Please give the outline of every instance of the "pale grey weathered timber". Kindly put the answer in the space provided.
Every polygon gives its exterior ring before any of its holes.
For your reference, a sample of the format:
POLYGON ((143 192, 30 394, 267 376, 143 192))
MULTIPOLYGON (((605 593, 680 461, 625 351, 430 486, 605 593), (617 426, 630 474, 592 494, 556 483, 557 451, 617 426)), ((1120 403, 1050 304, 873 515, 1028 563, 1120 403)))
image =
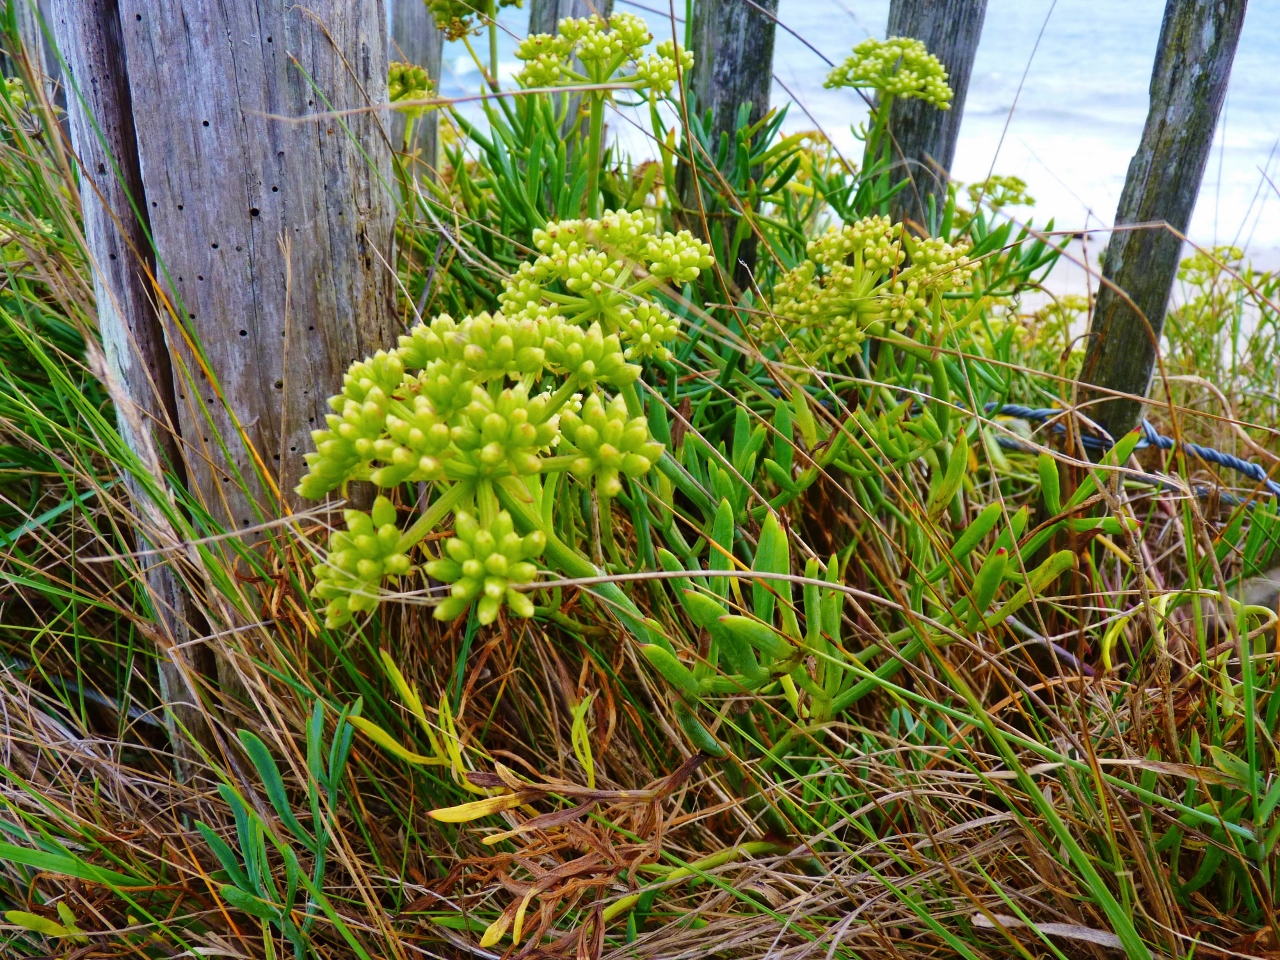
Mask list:
MULTIPOLYGON (((155 308, 148 273, 154 263, 147 234, 149 230, 115 0, 54 0, 49 12, 60 49, 69 66, 71 91, 67 99, 72 147, 81 164, 81 200, 85 241, 92 263, 98 323, 119 430, 154 482, 144 485, 138 475, 125 475, 139 518, 140 546, 174 546, 174 537, 154 510, 147 487, 163 489, 162 471, 167 467, 181 483, 186 476, 177 441, 175 396, 165 332, 155 308)), ((151 562, 146 577, 160 640, 160 696, 169 708, 166 720, 182 774, 192 757, 191 744, 177 731, 179 725, 202 741, 208 732, 196 703, 198 678, 214 671, 208 650, 186 645, 203 624, 189 603, 177 570, 166 562, 151 562)))
MULTIPOLYGON (((435 89, 439 90, 444 32, 438 29, 423 0, 388 0, 390 31, 389 59, 423 67, 435 89)), ((437 165, 439 117, 438 111, 431 111, 413 120, 412 142, 407 145, 407 153, 416 155, 418 163, 409 167, 417 175, 434 177, 437 165)), ((406 119, 404 114, 394 113, 391 122, 392 146, 397 150, 406 149, 404 142, 406 119)))
MULTIPOLYGON (((712 121, 709 140, 713 156, 724 133, 732 139, 736 130, 738 109, 744 103, 750 103, 749 123, 758 122, 769 111, 777 7, 777 0, 695 0, 690 28, 690 49, 695 61, 686 85, 692 96, 691 105, 701 117, 711 109, 712 121)), ((756 260, 757 239, 753 234, 742 242, 732 273, 738 286, 744 288, 749 284, 756 260)), ((693 188, 696 179, 684 171, 681 196, 690 221, 698 221, 702 209, 693 188)))
POLYGON ((965 101, 985 16, 987 0, 891 0, 886 35, 919 38, 946 68, 953 93, 951 108, 945 112, 920 99, 897 99, 890 112, 894 165, 891 182, 911 181, 889 203, 894 221, 909 219, 926 226, 931 196, 939 218, 947 200, 947 183, 959 136, 965 101))
POLYGON ((395 343, 391 317, 394 190, 384 112, 362 109, 386 102, 387 26, 383 2, 260 0, 167 0, 119 0, 143 183, 162 282, 201 356, 174 341, 181 368, 175 377, 182 436, 193 484, 215 516, 236 528, 283 510, 272 485, 294 506, 292 490, 305 470, 304 456, 349 363, 395 343))
POLYGON ((566 17, 579 18, 589 17, 594 14, 607 18, 612 14, 613 0, 530 0, 529 34, 555 34, 558 22, 566 17))
MULTIPOLYGON (((1189 224, 1214 135, 1246 9, 1246 0, 1167 0, 1150 88, 1150 105, 1141 143, 1131 162, 1115 219, 1117 228, 1137 224, 1166 224, 1184 235, 1189 224)), ((1128 230, 1116 229, 1109 242, 1101 286, 1091 321, 1082 381, 1133 396, 1104 400, 1087 412, 1115 438, 1133 429, 1139 422, 1143 400, 1150 385, 1168 301, 1181 254, 1182 240, 1163 225, 1128 230)))

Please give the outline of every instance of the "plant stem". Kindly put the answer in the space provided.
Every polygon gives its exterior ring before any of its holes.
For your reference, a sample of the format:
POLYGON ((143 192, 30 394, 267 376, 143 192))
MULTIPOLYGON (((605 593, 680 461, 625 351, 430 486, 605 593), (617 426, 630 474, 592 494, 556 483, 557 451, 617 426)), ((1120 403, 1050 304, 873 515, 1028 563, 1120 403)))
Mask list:
POLYGON ((591 218, 599 217, 599 178, 602 148, 603 96, 599 91, 591 91, 591 101, 589 127, 589 145, 587 199, 587 215, 591 218))
POLYGON ((488 0, 488 25, 491 83, 495 93, 499 88, 499 69, 498 36, 496 19, 497 5, 497 0, 488 0))
MULTIPOLYGON (((752 841, 717 853, 671 871, 658 883, 665 885, 687 879, 728 863, 742 855, 753 856, 764 854, 777 854, 790 852, 791 847, 770 841, 752 841)), ((635 908, 644 891, 626 896, 617 901, 603 911, 603 920, 607 923, 635 908)))
POLYGON ((434 529, 445 516, 473 490, 473 484, 466 481, 459 481, 454 483, 440 496, 425 511, 400 538, 398 549, 404 553, 434 529))

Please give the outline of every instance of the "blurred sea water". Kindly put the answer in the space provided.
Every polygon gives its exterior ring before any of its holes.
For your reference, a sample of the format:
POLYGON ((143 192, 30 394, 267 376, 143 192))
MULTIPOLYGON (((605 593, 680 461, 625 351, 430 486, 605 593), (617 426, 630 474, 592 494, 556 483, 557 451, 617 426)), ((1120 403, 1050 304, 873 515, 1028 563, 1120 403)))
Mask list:
MULTIPOLYGON (((1130 158, 1138 143, 1147 111, 1149 81, 1164 8, 1164 0, 990 0, 971 82, 953 174, 963 182, 981 181, 991 172, 1021 176, 1038 203, 1028 212, 1039 226, 1054 218, 1057 229, 1084 229, 1111 226, 1130 158)), ((1280 0, 1250 0, 1224 109, 1190 229, 1191 239, 1200 244, 1234 243, 1247 248, 1259 266, 1280 266, 1280 0)), ((829 62, 840 62, 861 39, 884 34, 889 0, 780 0, 774 68, 773 103, 780 107, 789 103, 788 131, 819 128, 843 151, 860 155, 851 128, 866 118, 866 108, 856 91, 823 89, 829 62)), ((441 92, 451 97, 477 93, 480 76, 462 42, 448 45, 441 92)), ((511 51, 527 29, 527 10, 508 8, 501 16, 501 72, 508 77, 520 68, 511 51)), ((642 14, 658 37, 672 34, 665 0, 616 1, 616 9, 642 14)), ((622 147, 635 155, 651 152, 633 119, 622 110, 611 126, 622 147)), ((682 18, 686 0, 675 0, 676 15, 682 18)), ((486 40, 477 37, 476 51, 487 50, 486 40)))

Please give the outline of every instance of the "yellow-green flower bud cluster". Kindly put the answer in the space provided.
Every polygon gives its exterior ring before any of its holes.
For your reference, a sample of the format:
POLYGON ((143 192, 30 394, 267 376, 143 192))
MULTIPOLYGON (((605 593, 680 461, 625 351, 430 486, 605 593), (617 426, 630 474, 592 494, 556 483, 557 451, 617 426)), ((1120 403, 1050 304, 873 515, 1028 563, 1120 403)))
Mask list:
MULTIPOLYGON (((475 0, 425 0, 426 5, 436 24, 445 34, 448 40, 457 40, 482 24, 484 7, 475 0)), ((498 0, 496 7, 521 6, 521 0, 498 0)))
POLYGON ((547 355, 550 362, 563 371, 567 379, 579 388, 594 388, 599 382, 619 388, 634 383, 641 373, 640 367, 627 362, 618 334, 604 335, 600 323, 594 322, 587 330, 566 324, 559 330, 556 341, 549 341, 547 355))
POLYGON ((949 110, 952 94, 946 70, 936 56, 930 54, 922 41, 904 37, 892 37, 885 40, 869 39, 857 45, 846 60, 831 71, 824 85, 829 88, 848 87, 877 90, 891 96, 922 99, 942 110, 949 110))
POLYGON ((586 18, 565 18, 558 23, 557 34, 532 35, 519 44, 514 55, 526 64, 515 79, 525 89, 588 83, 626 83, 636 90, 649 90, 662 95, 670 93, 678 72, 692 69, 692 55, 678 48, 670 41, 659 43, 655 53, 643 56, 644 48, 654 39, 642 17, 627 13, 615 13, 606 21, 597 16, 586 18), (620 73, 627 64, 634 64, 634 72, 620 73))
POLYGON ((970 247, 966 240, 954 246, 940 238, 925 238, 917 240, 908 236, 907 243, 911 264, 927 277, 929 282, 945 289, 955 290, 965 287, 972 278, 973 268, 966 254, 970 247))
POLYGON ((579 324, 599 323, 606 337, 616 334, 627 348, 626 358, 668 357, 664 344, 675 337, 679 323, 647 295, 665 280, 678 284, 692 281, 714 262, 709 246, 688 233, 655 235, 655 220, 641 211, 607 211, 597 220, 564 220, 533 232, 533 243, 540 256, 522 265, 507 283, 499 301, 508 315, 530 318, 570 317, 579 324))
POLYGON ((535 609, 528 594, 516 590, 512 586, 531 583, 537 574, 537 567, 529 561, 541 554, 546 545, 546 536, 538 530, 523 537, 515 533, 511 517, 506 511, 500 511, 486 529, 470 513, 460 512, 456 516, 455 535, 445 543, 445 556, 426 564, 428 574, 438 580, 452 585, 449 597, 436 607, 435 617, 442 620, 452 620, 464 613, 478 597, 477 618, 481 624, 489 624, 495 619, 504 601, 517 616, 531 617, 535 609))
POLYGON ((768 342, 784 332, 797 358, 810 363, 825 357, 839 364, 859 349, 871 326, 885 322, 901 330, 928 310, 932 296, 962 288, 971 281, 973 271, 964 249, 936 238, 915 239, 884 217, 869 217, 855 223, 832 229, 808 245, 808 258, 781 278, 774 288, 774 315, 783 328, 768 319, 758 325, 758 334, 768 342))
POLYGON ((625 355, 628 360, 652 358, 665 362, 671 358, 671 352, 667 344, 676 338, 679 328, 679 320, 652 304, 643 301, 633 310, 625 306, 619 309, 621 335, 627 344, 625 355))
POLYGON ((348 621, 353 613, 371 611, 377 606, 379 590, 384 579, 398 577, 410 571, 411 562, 401 545, 401 532, 396 523, 396 508, 387 498, 378 496, 370 513, 352 509, 343 512, 348 529, 334 532, 330 537, 327 559, 316 568, 316 582, 311 595, 328 602, 325 611, 327 628, 335 628, 348 621))
POLYGON ((646 418, 642 416, 630 418, 625 403, 617 396, 607 405, 602 403, 597 395, 593 394, 584 401, 580 413, 568 411, 561 415, 560 428, 563 439, 561 454, 574 457, 571 468, 575 476, 585 481, 594 476, 597 489, 602 496, 615 497, 621 492, 620 475, 636 478, 645 474, 661 456, 664 447, 651 439, 646 418))
POLYGON ((334 628, 376 605, 380 579, 409 572, 408 553, 454 510, 458 532, 431 573, 455 585, 436 615, 453 618, 478 599, 481 621, 490 622, 505 603, 519 616, 532 613, 532 601, 509 585, 530 582, 536 572, 531 560, 544 548, 540 533, 518 538, 498 506, 500 498, 543 470, 570 471, 608 497, 618 494, 622 477, 646 473, 662 453, 643 417, 629 418, 626 403, 600 393, 633 385, 642 369, 629 358, 665 357, 678 322, 646 295, 660 283, 655 267, 667 258, 666 276, 689 277, 710 263, 709 248, 690 237, 656 238, 652 218, 623 211, 592 220, 553 223, 534 237, 538 258, 522 266, 502 296, 504 312, 455 319, 444 314, 401 335, 397 348, 352 365, 325 428, 312 434, 318 449, 307 457, 309 471, 297 488, 302 495, 316 499, 354 479, 389 490, 407 483, 430 482, 438 486, 427 512, 403 533, 394 527, 395 510, 381 497, 372 516, 349 510, 348 529, 330 539, 331 559, 318 565, 314 595, 327 603, 326 623, 334 628))
MULTIPOLYGON (((404 100, 422 100, 431 96, 432 87, 426 71, 422 67, 406 63, 394 62, 389 65, 388 80, 388 94, 391 104, 404 100)), ((415 108, 420 112, 422 108, 415 108)))
POLYGON ((17 111, 22 111, 26 109, 28 100, 25 86, 22 80, 17 77, 11 77, 5 79, 6 90, 9 101, 17 111))
POLYGON ((311 499, 320 498, 346 481, 357 467, 370 461, 375 453, 375 445, 384 430, 391 397, 403 381, 405 370, 400 354, 380 351, 371 358, 353 363, 345 377, 343 392, 330 398, 328 403, 335 412, 326 416, 327 429, 311 432, 317 450, 304 456, 310 470, 298 487, 299 495, 311 499))
POLYGON ((496 401, 487 390, 477 386, 473 390, 472 400, 462 412, 451 432, 451 438, 459 453, 459 459, 473 470, 476 476, 495 474, 530 475, 541 470, 539 453, 549 448, 557 434, 555 426, 547 420, 548 397, 543 395, 530 398, 524 384, 517 385, 501 392, 496 401))
POLYGON ((677 48, 671 40, 664 40, 657 45, 656 52, 637 62, 636 73, 643 85, 664 95, 669 94, 681 74, 686 74, 691 70, 693 63, 692 54, 683 49, 677 48))

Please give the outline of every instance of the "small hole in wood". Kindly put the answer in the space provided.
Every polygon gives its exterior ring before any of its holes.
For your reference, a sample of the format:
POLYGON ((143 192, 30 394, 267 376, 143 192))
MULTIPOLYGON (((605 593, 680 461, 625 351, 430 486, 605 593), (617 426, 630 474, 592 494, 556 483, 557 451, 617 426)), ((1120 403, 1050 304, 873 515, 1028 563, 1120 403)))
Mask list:
POLYGON ((156 207, 158 207, 158 202, 154 201, 152 203, 153 208, 156 207))
POLYGON ((178 204, 176 208, 180 211, 184 209, 184 208, 183 204, 178 204))
POLYGON ((270 36, 267 37, 267 42, 270 43, 274 42, 273 41, 273 38, 270 36))
POLYGON ((274 385, 275 389, 280 390, 283 388, 283 380, 277 380, 274 385))
POLYGON ((98 172, 103 174, 106 172, 104 164, 100 163, 98 166, 98 172))
POLYGON ((294 446, 290 448, 290 452, 296 452, 297 450, 296 446, 294 446))
POLYGON ((249 212, 251 217, 258 217, 260 214, 260 210, 256 207, 252 207, 249 212))
POLYGON ((274 460, 278 461, 281 459, 279 454, 276 454, 272 456, 274 460))
POLYGON ((140 21, 143 19, 142 18, 141 14, 136 14, 135 17, 136 21, 140 21))
POLYGON ((215 242, 216 243, 211 243, 211 248, 214 249, 218 249, 219 245, 219 244, 215 242))
POLYGON ((205 280, 204 279, 203 275, 198 275, 197 279, 201 281, 205 280))
POLYGON ((239 335, 242 337, 247 337, 247 330, 243 329, 239 330, 239 335))
POLYGON ((210 126, 210 124, 208 120, 204 120, 203 122, 202 120, 202 126, 206 128, 210 126))
POLYGON ((237 245, 235 249, 238 252, 243 250, 243 246, 237 245))
POLYGON ((309 325, 308 328, 309 331, 314 331, 315 329, 314 325, 309 325))
POLYGON ((110 254, 109 255, 109 259, 112 260, 116 260, 117 258, 116 254, 112 253, 110 254))
POLYGON ((278 192, 279 189, 278 186, 274 186, 271 188, 273 193, 278 192))

